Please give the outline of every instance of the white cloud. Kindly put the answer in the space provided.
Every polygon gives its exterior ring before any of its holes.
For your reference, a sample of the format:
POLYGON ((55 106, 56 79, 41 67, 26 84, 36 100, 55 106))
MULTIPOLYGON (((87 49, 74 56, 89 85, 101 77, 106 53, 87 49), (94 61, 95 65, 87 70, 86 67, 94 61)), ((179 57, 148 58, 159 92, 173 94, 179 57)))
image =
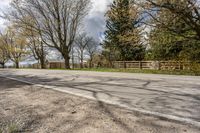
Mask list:
POLYGON ((7 6, 10 2, 12 0, 1 0, 0 3, 0 7, 7 6))
POLYGON ((88 33, 95 38, 95 39, 100 40, 101 36, 105 29, 105 17, 104 17, 106 12, 108 8, 108 5, 113 1, 111 0, 92 0, 93 5, 91 10, 89 14, 86 19, 85 24, 85 28, 88 33))
MULTIPOLYGON (((8 7, 10 2, 12 1, 10 0, 0 0, 0 11, 5 11, 7 7, 8 7)), ((0 20, 0 31, 4 29, 6 26, 6 21, 4 21, 1 17, 0 20)))

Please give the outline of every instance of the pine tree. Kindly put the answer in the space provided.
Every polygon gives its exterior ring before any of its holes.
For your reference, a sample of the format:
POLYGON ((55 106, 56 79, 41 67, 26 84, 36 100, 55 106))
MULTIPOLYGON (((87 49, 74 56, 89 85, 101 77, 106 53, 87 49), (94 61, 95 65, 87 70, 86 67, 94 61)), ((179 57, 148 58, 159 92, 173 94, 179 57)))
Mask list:
POLYGON ((110 60, 140 60, 143 58, 142 54, 141 53, 144 53, 144 49, 140 43, 140 32, 139 28, 140 18, 138 11, 139 12, 138 8, 134 5, 134 1, 130 0, 114 0, 114 1, 106 15, 107 16, 106 27, 107 29, 105 33, 106 37, 105 36, 104 48, 108 51, 110 55, 109 56, 110 60), (141 54, 140 57, 136 54, 141 54))

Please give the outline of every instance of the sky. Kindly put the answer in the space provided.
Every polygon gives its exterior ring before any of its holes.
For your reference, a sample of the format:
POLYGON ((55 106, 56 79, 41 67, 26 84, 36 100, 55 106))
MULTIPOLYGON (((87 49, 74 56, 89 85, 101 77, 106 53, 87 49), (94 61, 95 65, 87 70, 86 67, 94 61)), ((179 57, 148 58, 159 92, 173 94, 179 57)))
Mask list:
POLYGON ((89 14, 86 18, 85 27, 87 32, 89 32, 89 34, 97 39, 101 39, 102 36, 105 29, 105 12, 107 11, 108 7, 108 5, 113 1, 111 0, 92 0, 93 6, 89 14))
MULTIPOLYGON (((100 41, 102 39, 104 30, 105 30, 105 19, 104 15, 108 8, 108 5, 113 1, 111 0, 91 0, 92 4, 92 8, 88 15, 85 19, 84 24, 85 22, 85 29, 87 33, 91 36, 95 38, 95 39, 100 41)), ((9 2, 12 0, 0 0, 0 10, 2 10, 6 11, 6 9, 9 5, 9 2)), ((6 23, 0 17, 0 30, 4 29, 6 23)))
MULTIPOLYGON (((2 11, 6 10, 7 6, 8 7, 10 0, 0 0, 0 11, 2 11)), ((5 23, 0 17, 0 32, 4 27, 5 29, 5 23)))
MULTIPOLYGON (((92 7, 88 15, 84 20, 85 30, 89 35, 93 37, 98 41, 102 41, 103 37, 103 34, 105 30, 105 19, 104 15, 108 8, 108 5, 113 1, 111 0, 91 0, 92 4, 92 7)), ((0 0, 0 11, 3 10, 5 12, 8 7, 11 0, 0 0)), ((6 26, 6 22, 2 19, 0 17, 0 31, 2 31, 6 26)), ((28 63, 27 59, 26 61, 19 63, 22 64, 26 64, 28 63)), ((8 65, 12 65, 14 64, 10 62, 6 64, 8 65)), ((30 63, 33 63, 31 60, 30 63)))

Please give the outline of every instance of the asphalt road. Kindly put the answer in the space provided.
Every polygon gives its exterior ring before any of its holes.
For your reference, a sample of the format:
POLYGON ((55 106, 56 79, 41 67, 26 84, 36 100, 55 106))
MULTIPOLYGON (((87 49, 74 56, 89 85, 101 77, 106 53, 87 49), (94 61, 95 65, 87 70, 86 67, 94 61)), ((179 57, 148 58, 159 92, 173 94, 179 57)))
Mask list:
POLYGON ((16 81, 5 78, 0 78, 0 133, 11 133, 9 132, 17 133, 49 133, 53 132, 64 133, 200 133, 200 128, 197 127, 163 119, 129 110, 106 104, 102 102, 79 97, 65 93, 61 93, 50 89, 42 88, 16 81))
POLYGON ((200 77, 186 76, 155 75, 151 74, 139 74, 117 73, 94 72, 82 71, 50 70, 18 70, 9 69, 5 70, 0 70, 0 75, 8 77, 16 78, 20 80, 28 81, 33 83, 55 87, 59 88, 61 90, 66 90, 66 91, 85 96, 92 97, 98 100, 103 100, 108 101, 122 105, 132 108, 160 113, 160 114, 164 114, 192 120, 196 122, 200 122, 200 77))

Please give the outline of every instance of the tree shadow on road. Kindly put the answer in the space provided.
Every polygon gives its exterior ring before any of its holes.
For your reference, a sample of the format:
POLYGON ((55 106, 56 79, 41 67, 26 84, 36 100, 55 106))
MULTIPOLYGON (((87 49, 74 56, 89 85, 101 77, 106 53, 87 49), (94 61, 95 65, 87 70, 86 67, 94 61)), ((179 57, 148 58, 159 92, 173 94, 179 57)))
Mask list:
POLYGON ((0 77, 0 91, 12 89, 10 88, 20 88, 24 86, 28 85, 28 84, 20 82, 16 82, 16 81, 5 78, 0 77))
MULTIPOLYGON (((188 87, 186 86, 171 85, 166 83, 164 84, 161 83, 161 86, 150 86, 153 84, 158 84, 162 81, 147 80, 127 78, 117 78, 101 77, 95 76, 94 78, 98 79, 98 81, 90 82, 84 81, 86 82, 79 82, 78 80, 79 76, 77 75, 70 80, 64 80, 60 78, 54 77, 55 78, 50 78, 35 76, 24 75, 22 76, 18 76, 19 79, 29 80, 33 82, 38 83, 45 85, 60 87, 66 87, 71 88, 75 90, 80 90, 86 92, 90 92, 96 100, 100 102, 98 106, 102 106, 101 100, 97 97, 102 94, 112 99, 118 98, 117 102, 126 105, 130 107, 144 108, 144 109, 162 113, 179 116, 180 117, 190 118, 200 122, 200 86, 195 85, 191 88, 196 90, 196 93, 182 92, 182 88, 188 87), (131 101, 136 98, 140 100, 134 103, 131 101), (128 95, 132 97, 126 98, 120 95, 128 95), (134 90, 128 92, 123 89, 130 89, 134 90), (105 88, 105 87, 110 88, 108 87, 116 88, 111 90, 105 88), (139 83, 139 85, 134 86, 134 83, 139 83), (114 84, 113 82, 117 83, 119 84, 114 84), (127 84, 127 82, 130 83, 131 84, 127 84), (161 88, 167 88, 166 89, 161 88), (179 105, 176 104, 181 104, 179 105)), ((15 73, 10 73, 11 76, 15 76, 15 73)))

